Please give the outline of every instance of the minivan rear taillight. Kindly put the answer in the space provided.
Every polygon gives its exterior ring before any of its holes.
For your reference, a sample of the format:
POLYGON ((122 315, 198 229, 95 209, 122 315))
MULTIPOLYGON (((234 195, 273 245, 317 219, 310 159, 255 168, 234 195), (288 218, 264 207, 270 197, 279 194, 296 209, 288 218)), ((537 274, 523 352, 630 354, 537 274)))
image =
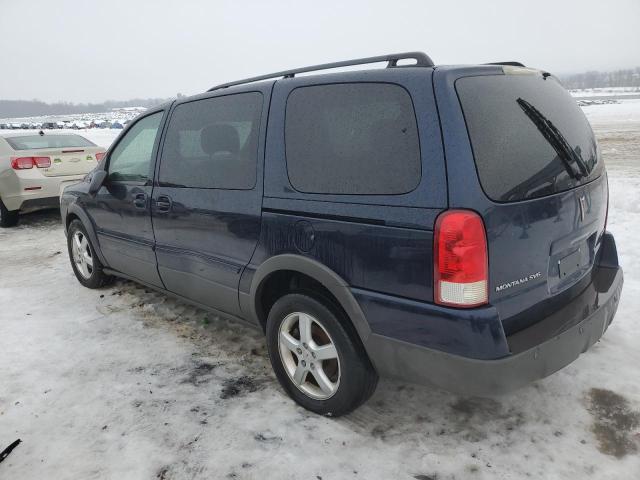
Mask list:
POLYGON ((101 161, 105 154, 105 152, 98 152, 94 154, 97 162, 101 161))
POLYGON ((488 258, 486 234, 482 218, 476 212, 465 210, 449 210, 442 213, 436 220, 434 236, 434 299, 436 304, 466 308, 482 305, 488 303, 488 258))
POLYGON ((49 168, 51 165, 51 161, 50 157, 15 157, 11 158, 11 167, 16 170, 29 169, 33 168, 35 166, 39 168, 49 168))

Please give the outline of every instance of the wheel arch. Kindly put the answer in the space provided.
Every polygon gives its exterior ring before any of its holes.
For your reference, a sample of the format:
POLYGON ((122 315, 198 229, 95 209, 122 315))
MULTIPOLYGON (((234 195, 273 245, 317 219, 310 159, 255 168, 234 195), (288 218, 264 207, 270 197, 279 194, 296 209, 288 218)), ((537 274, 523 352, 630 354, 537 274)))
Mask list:
POLYGON ((270 258, 261 264, 255 272, 252 279, 248 305, 250 316, 265 329, 267 313, 263 307, 265 289, 277 276, 287 272, 303 276, 311 279, 321 285, 324 290, 329 293, 335 302, 346 314, 364 345, 371 332, 370 328, 360 307, 350 290, 346 281, 335 272, 316 260, 296 254, 282 254, 270 258))
POLYGON ((68 228, 72 221, 76 219, 80 221, 85 229, 96 254, 97 254, 100 261, 104 266, 108 266, 108 265, 101 251, 96 232, 93 224, 86 212, 75 204, 71 204, 68 209, 65 219, 64 218, 65 233, 68 233, 68 228))

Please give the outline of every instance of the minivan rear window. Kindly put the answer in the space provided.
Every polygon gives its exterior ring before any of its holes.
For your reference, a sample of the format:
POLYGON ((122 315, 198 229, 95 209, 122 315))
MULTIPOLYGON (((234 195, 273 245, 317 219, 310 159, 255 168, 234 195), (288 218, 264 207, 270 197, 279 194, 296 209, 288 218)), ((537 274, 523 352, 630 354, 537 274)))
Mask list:
POLYGON ((15 150, 47 149, 54 148, 85 147, 92 147, 96 145, 85 138, 81 136, 72 134, 68 135, 48 135, 30 135, 10 137, 5 137, 5 139, 11 146, 15 150))
POLYGON ((552 76, 530 75, 495 75, 468 77, 457 80, 456 88, 464 114, 480 181, 484 191, 493 200, 503 202, 516 201, 540 197, 568 190, 593 180, 601 174, 603 167, 593 132, 583 112, 566 90, 552 76))
POLYGON ((293 90, 287 99, 285 129, 286 159, 289 178, 295 190, 307 193, 361 195, 391 195, 408 193, 416 188, 421 178, 421 165, 419 141, 415 114, 411 98, 407 91, 398 85, 382 83, 347 83, 301 87, 293 90))

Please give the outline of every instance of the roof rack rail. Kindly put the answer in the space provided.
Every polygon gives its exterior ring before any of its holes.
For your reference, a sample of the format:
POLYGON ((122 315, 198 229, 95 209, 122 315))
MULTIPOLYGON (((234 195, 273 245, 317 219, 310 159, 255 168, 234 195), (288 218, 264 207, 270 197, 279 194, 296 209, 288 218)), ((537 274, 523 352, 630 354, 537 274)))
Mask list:
POLYGON ((407 52, 401 53, 362 58, 344 61, 316 65, 273 73, 221 84, 211 88, 207 91, 212 91, 229 87, 278 77, 291 78, 300 73, 339 68, 343 67, 383 62, 387 62, 387 68, 396 67, 399 60, 408 59, 414 59, 417 63, 406 66, 433 67, 434 63, 428 55, 422 52, 407 52))
POLYGON ((508 66, 525 67, 526 69, 526 66, 520 62, 514 61, 504 61, 502 62, 492 62, 484 64, 486 65, 497 65, 508 66))

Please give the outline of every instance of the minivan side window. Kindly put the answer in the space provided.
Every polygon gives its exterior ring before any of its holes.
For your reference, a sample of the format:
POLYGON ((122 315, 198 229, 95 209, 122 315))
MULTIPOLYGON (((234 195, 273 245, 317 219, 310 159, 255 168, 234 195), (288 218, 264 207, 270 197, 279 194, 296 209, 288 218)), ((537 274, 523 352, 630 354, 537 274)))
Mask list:
POLYGON ((113 181, 136 181, 145 182, 149 179, 151 158, 163 112, 158 112, 141 119, 134 124, 116 146, 110 155, 108 171, 109 179, 113 181))
POLYGON ((257 153, 263 98, 260 92, 249 92, 193 101, 176 106, 170 119, 161 155, 161 161, 159 173, 159 184, 165 186, 183 188, 253 189, 256 182, 257 153))
POLYGON ((391 195, 410 193, 421 181, 421 163, 418 131, 413 103, 407 91, 399 85, 383 83, 347 83, 301 87, 292 91, 287 100, 285 126, 285 143, 287 170, 292 185, 296 190, 307 193, 332 194, 391 195))

